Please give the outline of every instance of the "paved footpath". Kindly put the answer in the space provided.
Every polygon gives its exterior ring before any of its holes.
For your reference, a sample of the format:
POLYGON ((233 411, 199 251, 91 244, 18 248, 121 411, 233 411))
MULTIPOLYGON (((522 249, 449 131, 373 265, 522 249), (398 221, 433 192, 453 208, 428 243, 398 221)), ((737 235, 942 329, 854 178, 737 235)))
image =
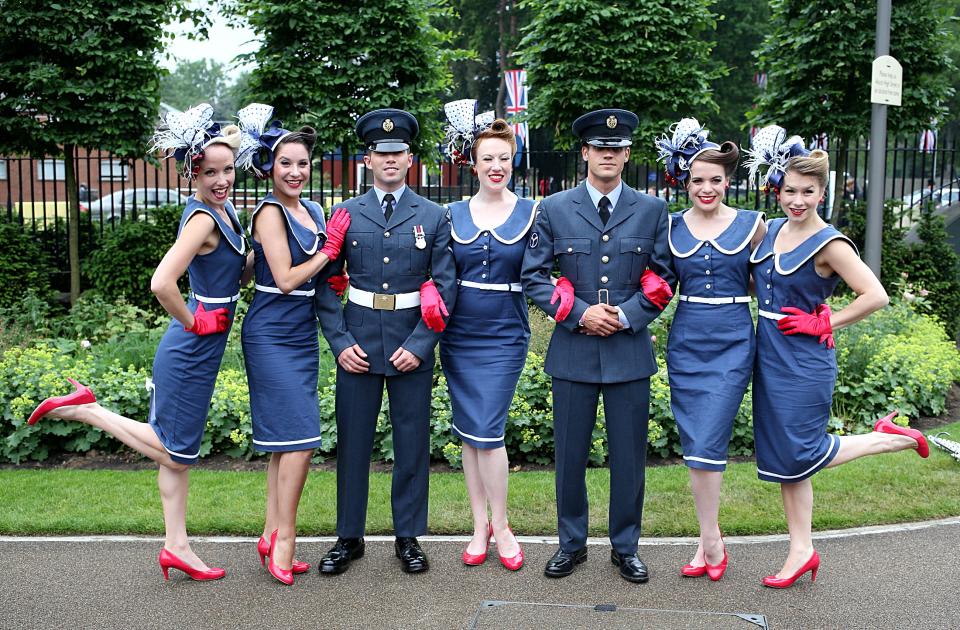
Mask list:
MULTIPOLYGON (((161 545, 159 539, 118 537, 37 538, 0 537, 0 628, 538 628, 759 628, 839 628, 960 628, 960 517, 935 522, 820 533, 815 536, 822 563, 816 584, 806 575, 793 588, 781 591, 763 588, 759 578, 778 569, 786 550, 785 536, 727 538, 730 566, 721 582, 680 577, 679 570, 696 549, 693 539, 642 539, 641 556, 651 569, 651 582, 635 586, 622 580, 609 560, 609 543, 591 539, 588 561, 566 579, 550 580, 542 575, 543 566, 555 549, 555 539, 522 538, 527 565, 518 573, 507 572, 492 555, 483 567, 465 568, 458 559, 466 538, 421 538, 432 568, 421 575, 402 575, 389 538, 368 538, 366 555, 338 577, 320 576, 314 569, 288 588, 274 581, 258 563, 253 539, 205 538, 194 542, 197 553, 227 569, 226 579, 208 583, 193 582, 175 570, 165 584, 155 559, 161 545), (762 614, 754 620, 715 613, 762 614), (490 600, 516 603, 480 606, 490 600)), ((330 538, 300 540, 297 557, 315 563, 330 545, 330 538)))

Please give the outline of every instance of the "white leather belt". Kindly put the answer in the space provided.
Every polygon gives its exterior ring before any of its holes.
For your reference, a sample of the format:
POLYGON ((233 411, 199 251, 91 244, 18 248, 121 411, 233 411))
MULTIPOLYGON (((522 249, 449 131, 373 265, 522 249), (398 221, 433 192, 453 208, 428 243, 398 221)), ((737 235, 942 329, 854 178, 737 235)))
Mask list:
POLYGON ((745 303, 751 302, 752 298, 748 296, 722 297, 707 297, 689 296, 680 294, 677 298, 681 301, 719 305, 720 304, 745 303))
POLYGON ((211 297, 199 295, 191 291, 190 296, 201 302, 208 303, 229 303, 236 302, 240 296, 239 292, 233 296, 227 297, 211 297))
POLYGON ((783 313, 776 313, 760 309, 758 312, 759 316, 769 319, 774 320, 779 320, 787 316, 783 313))
POLYGON ((315 289, 303 290, 292 290, 287 293, 282 292, 279 288, 256 284, 255 285, 255 289, 262 292, 285 295, 310 297, 314 296, 316 291, 315 289))
POLYGON ((348 301, 358 305, 376 310, 396 310, 414 308, 421 304, 419 291, 414 292, 394 294, 380 294, 362 290, 350 285, 348 295, 348 301))
POLYGON ((458 280, 458 285, 485 290, 499 291, 522 292, 522 285, 519 283, 503 283, 499 284, 493 283, 481 283, 465 280, 458 280))

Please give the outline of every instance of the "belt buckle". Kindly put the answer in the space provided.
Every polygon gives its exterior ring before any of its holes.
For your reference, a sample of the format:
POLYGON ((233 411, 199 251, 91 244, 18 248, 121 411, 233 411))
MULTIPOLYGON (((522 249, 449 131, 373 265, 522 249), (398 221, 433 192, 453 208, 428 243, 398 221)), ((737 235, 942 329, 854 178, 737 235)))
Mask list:
POLYGON ((597 293, 598 293, 598 304, 605 304, 609 305, 609 293, 608 289, 599 289, 597 293))
POLYGON ((374 295, 372 308, 375 310, 386 310, 391 311, 396 310, 396 296, 392 294, 379 294, 375 293, 374 295))

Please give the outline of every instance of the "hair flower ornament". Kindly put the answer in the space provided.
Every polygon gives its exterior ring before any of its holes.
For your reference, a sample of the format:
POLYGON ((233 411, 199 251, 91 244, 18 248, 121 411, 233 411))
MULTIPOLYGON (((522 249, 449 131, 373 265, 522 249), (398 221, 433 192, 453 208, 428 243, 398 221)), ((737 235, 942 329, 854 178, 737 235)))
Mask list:
POLYGON ((213 139, 222 136, 219 123, 212 122, 213 108, 208 104, 204 103, 182 112, 171 112, 166 114, 164 121, 156 131, 151 142, 150 152, 163 152, 165 158, 174 157, 176 161, 182 162, 181 175, 186 178, 197 175, 204 155, 203 150, 213 139))
POLYGON ((759 130, 752 139, 750 149, 746 150, 746 159, 744 163, 749 173, 749 181, 755 182, 762 166, 768 167, 763 175, 760 182, 765 193, 771 188, 779 192, 788 161, 794 157, 804 157, 810 155, 802 138, 796 135, 788 137, 785 130, 781 127, 776 125, 769 125, 759 130))
POLYGON ((269 122, 274 112, 274 108, 267 104, 253 103, 238 111, 237 116, 242 135, 241 144, 237 158, 237 167, 242 170, 251 171, 258 179, 266 179, 272 169, 274 152, 278 143, 292 132, 283 128, 283 123, 277 119, 269 122))
POLYGON ((477 114, 477 101, 473 99, 463 99, 444 104, 444 110, 448 123, 445 131, 444 150, 454 164, 471 164, 471 148, 478 134, 489 127, 494 121, 495 117, 492 111, 477 114))
POLYGON ((707 150, 719 150, 721 146, 708 140, 709 131, 702 127, 695 118, 683 118, 668 129, 669 136, 665 133, 654 142, 658 153, 658 161, 663 161, 665 169, 665 178, 668 184, 675 186, 682 185, 689 176, 690 166, 697 156, 707 150))

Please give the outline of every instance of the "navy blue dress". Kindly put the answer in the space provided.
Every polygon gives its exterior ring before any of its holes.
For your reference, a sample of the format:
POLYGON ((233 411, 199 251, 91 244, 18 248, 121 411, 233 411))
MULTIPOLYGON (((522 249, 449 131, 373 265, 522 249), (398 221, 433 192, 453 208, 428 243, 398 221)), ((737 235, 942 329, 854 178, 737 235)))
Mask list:
MULTIPOLYGON (((183 324, 173 317, 155 353, 152 378, 147 387, 151 390, 149 422, 173 461, 183 464, 192 464, 197 461, 210 403, 229 332, 200 336, 184 330, 183 324)), ((222 307, 229 310, 231 324, 239 296, 241 276, 245 265, 245 241, 241 224, 231 203, 227 200, 225 208, 231 220, 229 224, 215 211, 191 196, 181 216, 178 236, 189 219, 198 213, 206 213, 214 219, 220 231, 219 243, 212 252, 195 256, 187 267, 191 292, 186 306, 193 313, 201 302, 208 312, 222 307)))
MULTIPOLYGON (((306 450, 321 447, 318 389, 319 349, 317 320, 313 297, 316 291, 316 275, 288 294, 283 294, 276 285, 260 243, 254 239, 256 293, 242 325, 242 344, 250 394, 254 446, 258 451, 275 452, 306 450)), ((317 204, 304 198, 300 200, 318 227, 316 234, 301 224, 269 193, 258 205, 251 218, 251 230, 257 214, 265 204, 272 204, 281 209, 285 220, 287 241, 293 266, 303 264, 317 252, 325 240, 325 223, 322 208, 317 204)))
POLYGON ((681 213, 671 215, 669 240, 679 285, 677 310, 670 330, 667 349, 667 363, 673 412, 680 435, 684 462, 691 468, 715 471, 725 471, 729 443, 735 418, 751 378, 756 344, 752 317, 749 309, 750 243, 763 219, 763 213, 738 209, 735 219, 718 237, 707 241, 698 240, 690 231, 681 213))
POLYGON ((837 274, 825 279, 815 271, 815 255, 831 241, 841 239, 856 249, 852 242, 829 224, 788 253, 775 254, 773 248, 777 235, 788 219, 779 218, 769 221, 767 234, 751 258, 759 308, 753 392, 753 415, 758 475, 761 480, 782 483, 797 482, 809 477, 830 463, 839 449, 839 441, 836 436, 826 433, 837 372, 835 349, 829 349, 814 336, 799 334, 786 336, 777 327, 777 320, 783 317, 782 307, 795 307, 811 313, 831 295, 840 279, 837 274))
POLYGON ((536 202, 520 198, 517 202, 507 220, 496 229, 480 230, 472 220, 468 200, 449 204, 452 226, 452 246, 458 282, 457 300, 440 343, 440 358, 451 396, 454 434, 474 448, 489 449, 503 447, 506 419, 526 357, 530 333, 526 304, 520 283, 523 256, 534 217, 536 202))

